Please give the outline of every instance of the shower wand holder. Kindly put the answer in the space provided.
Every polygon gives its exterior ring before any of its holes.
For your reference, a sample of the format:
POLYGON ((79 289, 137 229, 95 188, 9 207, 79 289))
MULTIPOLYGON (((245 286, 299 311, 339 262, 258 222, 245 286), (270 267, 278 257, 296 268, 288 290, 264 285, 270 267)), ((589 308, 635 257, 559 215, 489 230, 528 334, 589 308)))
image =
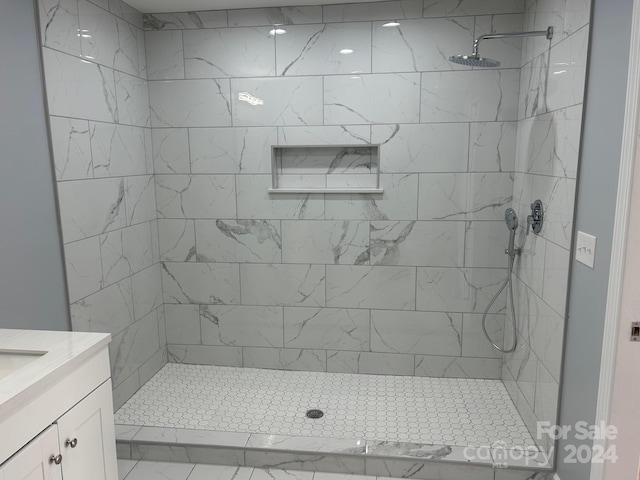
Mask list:
POLYGON ((532 230, 535 234, 539 234, 542 229, 544 218, 544 213, 542 201, 538 199, 530 205, 531 209, 531 214, 527 216, 527 230, 526 234, 529 235, 529 231, 532 230))

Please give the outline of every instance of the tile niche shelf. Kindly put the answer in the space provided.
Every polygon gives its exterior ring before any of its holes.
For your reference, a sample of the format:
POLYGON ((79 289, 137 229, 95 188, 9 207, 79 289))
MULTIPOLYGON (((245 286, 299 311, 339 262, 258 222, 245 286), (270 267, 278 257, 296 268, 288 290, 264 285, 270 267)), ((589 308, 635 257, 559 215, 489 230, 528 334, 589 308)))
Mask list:
POLYGON ((382 194, 383 190, 380 185, 380 145, 364 144, 362 145, 280 145, 272 146, 272 185, 268 193, 317 193, 382 194))

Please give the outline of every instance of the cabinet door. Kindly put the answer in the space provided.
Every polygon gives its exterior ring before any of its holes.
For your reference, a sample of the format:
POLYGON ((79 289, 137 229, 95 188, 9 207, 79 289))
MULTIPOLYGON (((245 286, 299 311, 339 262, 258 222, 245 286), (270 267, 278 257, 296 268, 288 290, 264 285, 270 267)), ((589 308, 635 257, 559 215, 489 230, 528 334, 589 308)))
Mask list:
POLYGON ((111 380, 109 380, 95 390, 58 420, 58 429, 59 447, 63 457, 62 465, 64 480, 118 480, 112 400, 111 380))
POLYGON ((0 480, 61 480, 62 478, 60 465, 50 461, 50 457, 59 455, 59 448, 57 431, 57 427, 53 425, 46 430, 24 447, 0 467, 0 480))

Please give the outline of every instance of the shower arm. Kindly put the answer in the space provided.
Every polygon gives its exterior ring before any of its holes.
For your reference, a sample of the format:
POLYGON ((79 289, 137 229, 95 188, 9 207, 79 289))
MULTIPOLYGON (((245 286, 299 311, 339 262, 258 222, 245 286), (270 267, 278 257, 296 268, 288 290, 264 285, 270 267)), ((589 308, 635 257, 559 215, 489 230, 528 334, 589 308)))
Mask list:
POLYGON ((549 26, 546 30, 540 31, 519 32, 509 33, 503 33, 489 34, 480 36, 474 41, 473 50, 473 56, 478 57, 478 47, 480 42, 484 40, 496 39, 509 38, 518 38, 534 36, 545 36, 550 41, 553 37, 554 30, 553 26, 549 26))

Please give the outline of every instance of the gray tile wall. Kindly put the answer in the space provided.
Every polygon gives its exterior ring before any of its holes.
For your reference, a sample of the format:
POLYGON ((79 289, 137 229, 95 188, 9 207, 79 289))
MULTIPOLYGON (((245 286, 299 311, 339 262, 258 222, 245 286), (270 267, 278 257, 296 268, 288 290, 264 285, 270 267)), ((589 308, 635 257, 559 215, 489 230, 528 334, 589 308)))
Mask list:
MULTIPOLYGON (((541 30, 552 24, 556 30, 551 43, 541 38, 528 39, 523 45, 523 64, 521 78, 513 207, 518 213, 520 224, 516 243, 523 249, 514 269, 514 291, 519 331, 519 347, 514 353, 505 355, 502 378, 518 409, 535 438, 537 421, 556 423, 563 341, 576 177, 577 173, 589 26, 590 2, 586 0, 528 1, 525 16, 525 30, 541 30), (540 235, 526 234, 526 217, 530 212, 530 203, 541 198, 545 209, 545 222, 540 235)), ((539 438, 540 443, 548 448, 551 444, 549 438, 539 438)), ((512 331, 508 321, 505 336, 511 338, 512 331)))
MULTIPOLYGON (((480 314, 505 277, 502 211, 512 203, 521 49, 519 41, 498 41, 487 45, 485 54, 500 57, 505 69, 476 71, 447 62, 448 55, 469 53, 475 34, 522 28, 524 1, 455 2, 407 0, 401 2, 145 15, 145 29, 160 252, 170 361, 305 370, 482 378, 501 378, 501 359, 481 335, 480 314), (270 195, 270 145, 368 144, 381 144, 381 182, 385 194, 306 194, 270 195), (262 102, 256 106, 241 100, 248 94, 262 102), (287 33, 270 34, 276 23, 287 33), (400 26, 384 27, 389 20, 399 20, 400 26)), ((497 340, 503 334, 504 300, 491 318, 491 331, 497 340)))
POLYGON ((146 64, 142 15, 119 0, 89 2, 85 0, 39 0, 39 6, 47 93, 71 307, 73 330, 107 332, 113 334, 110 349, 115 408, 119 406, 166 363, 166 347, 159 256, 155 191, 146 73, 146 64))

